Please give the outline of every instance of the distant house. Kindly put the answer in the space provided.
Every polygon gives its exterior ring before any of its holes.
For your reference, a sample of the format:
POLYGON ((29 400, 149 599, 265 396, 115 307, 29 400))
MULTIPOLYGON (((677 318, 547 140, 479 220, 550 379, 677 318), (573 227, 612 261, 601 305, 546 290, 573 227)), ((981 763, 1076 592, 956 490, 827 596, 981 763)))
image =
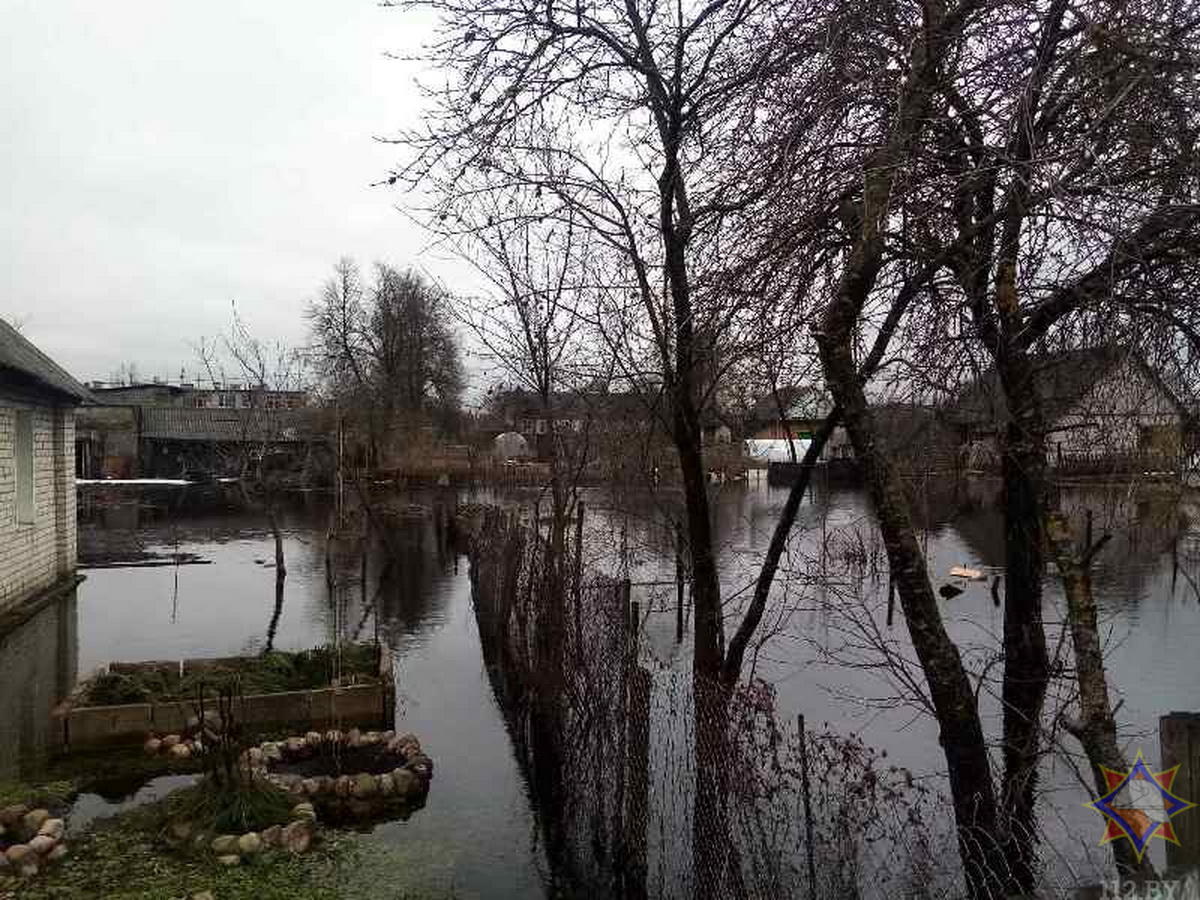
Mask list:
MULTIPOLYGON (((871 411, 880 443, 894 463, 906 474, 952 471, 959 466, 959 442, 956 430, 945 418, 941 410, 921 404, 891 401, 878 401, 871 404, 871 411)), ((761 457, 773 461, 788 460, 786 439, 790 436, 795 445, 797 458, 802 455, 833 409, 832 399, 823 389, 812 386, 785 387, 762 398, 751 408, 746 425, 750 455, 761 448, 761 457)), ((833 462, 841 474, 856 472, 855 453, 844 426, 837 426, 833 431, 818 462, 833 462)))
MULTIPOLYGON (((1034 386, 1047 424, 1047 462, 1052 466, 1113 471, 1126 468, 1177 467, 1182 449, 1186 412, 1180 401, 1155 372, 1137 355, 1119 348, 1105 347, 1044 355, 1035 360, 1034 386)), ((998 463, 1001 437, 1011 418, 997 372, 992 368, 964 390, 948 412, 959 431, 970 466, 982 469, 998 463)))
POLYGON ((91 389, 98 402, 107 405, 125 405, 155 407, 173 407, 211 409, 295 409, 308 405, 308 394, 301 390, 279 390, 236 383, 219 384, 207 389, 190 383, 172 384, 164 382, 153 382, 123 385, 113 385, 93 381, 91 389))
POLYGON ((108 385, 94 382, 91 391, 98 403, 81 410, 77 424, 77 475, 82 478, 127 478, 137 476, 172 477, 224 469, 213 447, 263 440, 263 434, 270 431, 272 443, 293 444, 310 440, 318 413, 309 406, 306 392, 249 388, 236 384, 201 389, 192 384, 147 383, 127 385, 108 385))
POLYGON ((657 422, 652 399, 635 393, 613 392, 555 392, 546 400, 533 391, 510 390, 497 396, 492 404, 504 429, 522 435, 539 460, 549 458, 550 443, 557 434, 559 440, 571 442, 586 440, 593 449, 615 437, 655 430, 657 422))
POLYGON ((74 419, 76 406, 90 400, 90 392, 9 325, 0 320, 0 620, 24 607, 37 606, 39 598, 56 593, 59 588, 74 586, 76 564, 75 467, 74 419))
MULTIPOLYGON (((745 425, 747 439, 762 441, 785 441, 790 439, 796 442, 797 457, 806 451, 809 442, 820 429, 833 407, 833 401, 825 390, 814 386, 788 386, 762 397, 750 408, 745 425)), ((848 437, 840 425, 834 430, 821 456, 821 460, 850 458, 853 454, 848 437)))
POLYGON ((307 465, 315 451, 324 451, 328 442, 328 423, 322 410, 313 408, 297 409, 232 409, 146 407, 139 409, 139 462, 141 474, 148 477, 191 478, 199 476, 239 476, 244 466, 258 464, 268 454, 290 465, 307 465))

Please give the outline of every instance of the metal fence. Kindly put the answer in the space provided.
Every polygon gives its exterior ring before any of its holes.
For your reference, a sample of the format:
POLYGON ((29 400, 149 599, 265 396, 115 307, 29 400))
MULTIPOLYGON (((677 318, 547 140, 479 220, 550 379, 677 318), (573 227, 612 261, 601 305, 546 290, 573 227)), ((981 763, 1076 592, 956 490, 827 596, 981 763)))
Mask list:
POLYGON ((488 672, 534 802, 556 896, 609 898, 952 897, 962 894, 950 809, 939 792, 854 738, 778 720, 771 686, 756 680, 717 700, 698 694, 689 670, 643 651, 638 630, 642 610, 628 583, 580 571, 571 529, 556 561, 546 532, 532 527, 533 516, 510 510, 478 510, 472 530, 471 571, 475 606, 488 672))

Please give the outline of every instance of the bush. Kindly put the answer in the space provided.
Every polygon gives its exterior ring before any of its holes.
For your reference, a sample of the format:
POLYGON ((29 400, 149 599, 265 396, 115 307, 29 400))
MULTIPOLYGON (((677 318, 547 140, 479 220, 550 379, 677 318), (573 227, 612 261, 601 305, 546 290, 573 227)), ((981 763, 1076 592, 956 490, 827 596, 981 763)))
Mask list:
POLYGON ((137 676, 110 673, 97 675, 92 681, 87 692, 87 704, 101 706, 141 703, 147 702, 151 696, 151 691, 144 678, 137 676))
POLYGON ((273 825, 283 825, 289 821, 293 801, 285 791, 261 779, 253 778, 223 786, 208 778, 193 787, 171 794, 163 806, 166 818, 190 821, 203 828, 210 828, 219 833, 241 834, 250 831, 259 831, 273 825))
MULTIPOLYGON (((208 694, 240 678, 240 692, 249 695, 304 690, 330 686, 339 649, 332 647, 319 647, 311 650, 295 652, 275 651, 225 662, 188 673, 181 679, 175 670, 150 668, 98 675, 87 682, 81 695, 80 706, 97 706, 195 699, 202 684, 208 694)), ((341 647, 340 673, 359 681, 372 681, 378 678, 376 648, 369 644, 354 644, 341 647)))

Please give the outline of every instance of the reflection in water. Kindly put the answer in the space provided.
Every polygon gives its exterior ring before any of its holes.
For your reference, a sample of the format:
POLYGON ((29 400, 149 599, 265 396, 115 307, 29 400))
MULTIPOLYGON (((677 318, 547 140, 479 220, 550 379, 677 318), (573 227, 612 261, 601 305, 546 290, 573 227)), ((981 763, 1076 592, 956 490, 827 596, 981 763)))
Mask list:
POLYGON ((54 747, 56 730, 51 715, 52 710, 67 694, 74 685, 77 671, 77 592, 72 591, 48 605, 14 630, 0 637, 0 779, 18 776, 22 770, 44 758, 54 747))
MULTIPOLYGON (((434 492, 403 497, 405 505, 372 527, 366 547, 354 540, 328 542, 331 509, 325 497, 298 498, 283 514, 289 576, 278 594, 266 522, 217 504, 197 507, 153 494, 146 503, 81 503, 81 556, 172 559, 191 553, 211 564, 95 569, 72 598, 0 641, 0 769, 47 748, 48 709, 85 673, 108 661, 219 656, 264 648, 298 649, 345 636, 369 639, 376 633, 397 651, 398 727, 417 732, 439 762, 434 791, 423 813, 408 822, 382 825, 367 839, 401 856, 432 887, 452 887, 459 897, 523 898, 590 884, 584 896, 638 893, 641 848, 635 832, 621 847, 616 840, 636 814, 617 827, 612 794, 618 777, 627 779, 626 798, 646 796, 646 895, 682 896, 691 879, 691 810, 685 799, 666 801, 671 779, 690 786, 695 769, 680 767, 694 736, 662 726, 690 707, 690 614, 676 642, 674 531, 682 498, 666 488, 656 494, 591 493, 583 557, 589 570, 632 580, 631 600, 638 601, 639 657, 632 675, 651 681, 648 716, 640 713, 637 691, 620 691, 633 700, 619 722, 626 748, 596 755, 594 746, 571 732, 525 692, 523 709, 508 699, 513 670, 481 647, 467 570, 451 547, 446 523, 456 500, 481 498, 434 492), (561 802, 582 771, 602 812, 561 802), (586 768, 552 764, 561 747, 594 747, 586 768), (615 765, 647 744, 648 764, 615 765)), ((748 674, 767 680, 783 731, 802 712, 815 731, 854 732, 867 745, 887 749, 887 765, 905 766, 935 789, 942 760, 933 723, 915 710, 906 686, 865 660, 877 651, 864 629, 901 657, 909 651, 903 620, 886 627, 886 566, 861 492, 817 485, 802 509, 765 632, 771 637, 748 659, 748 674), (813 579, 811 573, 838 573, 838 579, 813 579)), ((1097 593, 1105 620, 1110 680, 1122 702, 1123 739, 1157 760, 1157 716, 1195 708, 1194 686, 1200 676, 1199 512, 1166 490, 1064 490, 1062 503, 1079 520, 1116 536, 1098 564, 1097 593)), ((915 508, 939 585, 952 565, 969 565, 991 573, 1003 565, 1002 524, 988 482, 920 484, 915 508)), ((766 547, 784 492, 729 484, 716 489, 715 518, 731 621, 766 547)), ((1047 760, 1045 819, 1057 837, 1045 847, 1053 881, 1083 878, 1105 857, 1068 757, 1047 760)), ((964 594, 944 603, 949 627, 977 678, 993 671, 1002 613, 993 604, 990 581, 963 583, 964 594)), ((1051 646, 1059 646, 1062 596, 1053 577, 1046 585, 1051 646)), ((980 697, 988 727, 998 733, 998 707, 987 677, 980 697)), ((582 718, 572 728, 609 729, 617 741, 618 722, 582 718)), ((529 508, 530 492, 499 498, 529 508)), ((1056 701, 1070 703, 1068 679, 1056 701)))
POLYGON ((174 791, 195 784, 200 776, 187 774, 161 776, 143 783, 141 776, 135 776, 133 781, 126 779, 113 781, 95 782, 88 785, 88 789, 77 796, 71 805, 66 824, 71 831, 77 834, 94 821, 160 800, 174 791))
POLYGON ((586 579, 582 584, 562 575, 572 567, 550 557, 549 544, 536 540, 516 517, 493 508, 475 522, 471 558, 471 585, 484 662, 512 741, 518 765, 530 788, 549 867, 551 895, 637 898, 646 896, 649 765, 649 674, 637 664, 634 620, 627 614, 625 588, 610 579, 586 579))

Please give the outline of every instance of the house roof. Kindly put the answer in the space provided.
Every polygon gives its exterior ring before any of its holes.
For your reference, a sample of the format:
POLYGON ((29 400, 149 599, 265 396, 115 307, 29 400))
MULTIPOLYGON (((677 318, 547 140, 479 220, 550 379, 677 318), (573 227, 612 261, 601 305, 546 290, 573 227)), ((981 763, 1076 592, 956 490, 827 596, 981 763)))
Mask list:
MULTIPOLYGON (((1058 418, 1074 407, 1104 378, 1126 362, 1132 362, 1142 367, 1172 402, 1182 410, 1179 400, 1162 382, 1158 375, 1135 354, 1117 347, 1096 347, 1041 355, 1034 359, 1034 386, 1044 415, 1050 420, 1058 418)), ((960 424, 985 424, 1002 425, 1009 420, 1009 412, 998 373, 994 366, 961 392, 957 400, 948 410, 948 416, 960 424)))
POLYGON ((51 393, 77 403, 90 402, 93 398, 87 389, 4 320, 0 320, 0 377, 6 382, 13 381, 31 389, 51 393))
POLYGON ((923 469, 950 469, 955 465, 959 442, 953 429, 948 427, 941 409, 909 403, 891 402, 871 406, 871 410, 877 433, 883 445, 894 457, 910 462, 919 463, 923 469))
POLYGON ((151 393, 178 395, 191 391, 189 389, 164 383, 136 383, 138 384, 94 386, 91 389, 93 395, 108 402, 118 401, 129 395, 139 395, 151 393))
POLYGON ((307 441, 321 434, 319 410, 299 409, 288 410, 187 408, 167 407, 143 407, 141 436, 146 439, 226 443, 257 442, 286 443, 307 441))
POLYGON ((813 421, 826 418, 834 406, 831 399, 823 389, 808 385, 783 387, 778 390, 778 401, 773 393, 760 398, 751 408, 748 418, 753 422, 779 422, 781 405, 787 421, 813 421))

